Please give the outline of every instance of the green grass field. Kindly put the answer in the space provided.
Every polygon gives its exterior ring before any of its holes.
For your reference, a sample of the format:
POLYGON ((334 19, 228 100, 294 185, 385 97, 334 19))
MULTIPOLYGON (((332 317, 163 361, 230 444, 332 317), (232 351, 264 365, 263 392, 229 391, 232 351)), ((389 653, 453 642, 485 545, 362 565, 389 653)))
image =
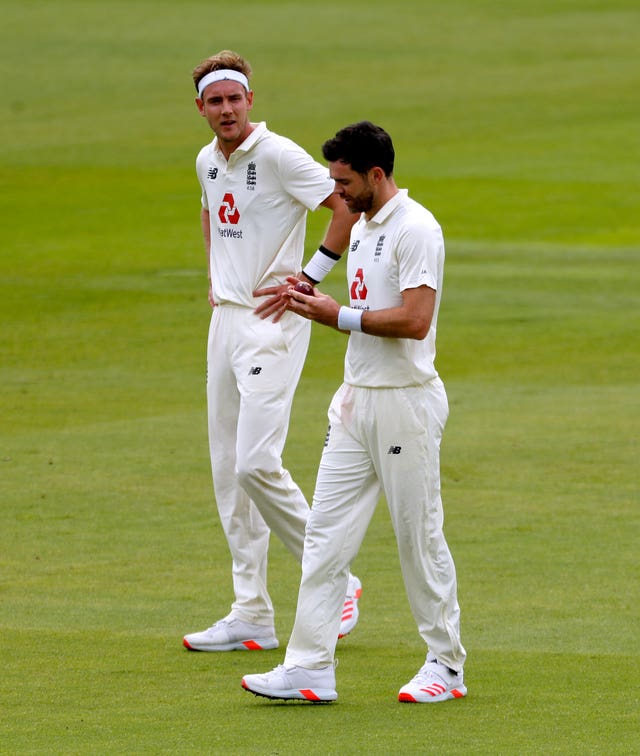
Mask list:
MULTIPOLYGON (((640 63, 640 8, 635 0, 401 0, 298 5, 273 0, 226 7, 200 1, 5 0, 0 27, 0 209, 2 220, 0 275, 0 754, 634 754, 639 752, 640 611, 638 444, 640 413, 640 63), (190 70, 200 59, 224 47, 238 49, 254 64, 255 117, 320 156, 320 144, 346 123, 368 117, 390 130, 397 148, 396 180, 437 215, 447 237, 447 264, 438 338, 438 365, 452 404, 442 457, 446 531, 458 568, 468 698, 439 706, 400 706, 396 691, 419 667, 425 654, 406 603, 388 515, 381 503, 353 569, 364 581, 361 623, 339 646, 338 703, 329 706, 271 703, 240 690, 243 673, 265 671, 281 662, 293 618, 298 573, 279 542, 272 543, 270 579, 282 649, 261 654, 188 654, 180 639, 226 613, 231 599, 229 558, 212 497, 205 426, 204 357, 208 315, 194 156, 210 135, 194 107, 190 70)), ((324 435, 328 402, 341 377, 345 340, 336 333, 316 326, 294 410, 285 462, 310 497, 324 435)), ((328 215, 310 217, 308 251, 319 241, 328 215)), ((338 266, 324 288, 344 300, 343 270, 338 266)))

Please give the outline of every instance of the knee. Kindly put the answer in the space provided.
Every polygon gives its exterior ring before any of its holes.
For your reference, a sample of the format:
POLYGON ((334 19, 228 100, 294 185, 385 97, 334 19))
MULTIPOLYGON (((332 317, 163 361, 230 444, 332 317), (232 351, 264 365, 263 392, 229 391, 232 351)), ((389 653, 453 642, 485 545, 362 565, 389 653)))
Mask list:
POLYGON ((262 489, 274 476, 279 470, 279 466, 265 464, 263 459, 259 464, 256 460, 246 459, 241 462, 238 461, 236 472, 239 485, 249 494, 257 488, 262 489))
POLYGON ((241 463, 239 462, 236 467, 236 474, 239 485, 246 490, 253 482, 255 473, 255 469, 245 461, 241 463))

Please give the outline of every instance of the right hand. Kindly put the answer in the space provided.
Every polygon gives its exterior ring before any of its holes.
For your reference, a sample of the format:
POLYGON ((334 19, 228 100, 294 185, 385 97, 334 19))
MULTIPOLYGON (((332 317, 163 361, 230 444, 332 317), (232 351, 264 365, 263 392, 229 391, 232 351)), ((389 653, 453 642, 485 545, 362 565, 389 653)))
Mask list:
POLYGON ((253 312, 262 319, 266 319, 273 316, 273 322, 276 323, 280 320, 286 311, 288 298, 287 293, 290 287, 290 283, 287 283, 256 290, 252 293, 256 297, 260 297, 264 296, 269 297, 257 307, 253 312))
POLYGON ((338 316, 340 305, 330 296, 321 292, 314 287, 314 295, 307 295, 297 291, 293 288, 298 279, 289 276, 288 280, 290 285, 285 300, 287 309, 305 318, 337 329, 338 316))

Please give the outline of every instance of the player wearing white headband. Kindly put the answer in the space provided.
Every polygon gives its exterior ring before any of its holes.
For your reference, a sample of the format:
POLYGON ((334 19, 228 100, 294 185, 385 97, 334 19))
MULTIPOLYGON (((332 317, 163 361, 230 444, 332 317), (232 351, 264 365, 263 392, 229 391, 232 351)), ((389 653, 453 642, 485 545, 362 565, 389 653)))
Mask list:
MULTIPOLYGON (((253 106, 250 64, 235 52, 223 51, 199 64, 192 73, 197 92, 196 105, 216 137, 198 153, 196 168, 202 192, 201 221, 209 268, 209 300, 213 309, 207 349, 207 392, 209 439, 214 487, 220 519, 231 551, 234 600, 229 614, 205 631, 189 634, 182 641, 189 650, 211 651, 272 649, 278 646, 274 625, 274 611, 267 587, 267 550, 272 530, 300 563, 310 505, 281 462, 292 402, 308 348, 311 324, 284 309, 282 296, 288 288, 287 277, 293 273, 317 283, 346 248, 354 219, 336 193, 327 168, 311 158, 300 146, 248 118, 253 106), (301 274, 307 212, 323 205, 333 213, 323 243, 301 274)), ((349 633, 357 623, 360 581, 351 575, 344 604, 339 635, 349 633)))
POLYGON ((236 81, 242 84, 246 91, 249 92, 250 90, 248 79, 244 73, 230 69, 219 69, 209 73, 199 80, 197 87, 199 99, 202 99, 204 91, 209 84, 221 81, 229 80, 236 81))

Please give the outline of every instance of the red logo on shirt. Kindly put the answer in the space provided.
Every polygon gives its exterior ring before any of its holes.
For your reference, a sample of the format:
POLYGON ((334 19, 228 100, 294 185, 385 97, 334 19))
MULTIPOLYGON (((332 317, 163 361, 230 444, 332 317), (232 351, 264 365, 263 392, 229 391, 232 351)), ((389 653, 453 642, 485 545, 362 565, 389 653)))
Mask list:
POLYGON ((367 297, 368 291, 364 281, 364 273, 362 268, 359 268, 356 273, 350 288, 350 295, 352 300, 365 300, 367 297))
POLYGON ((218 211, 218 215, 221 223, 227 223, 235 225, 238 224, 240 218, 240 214, 235 204, 234 196, 230 193, 225 193, 222 203, 218 211))

